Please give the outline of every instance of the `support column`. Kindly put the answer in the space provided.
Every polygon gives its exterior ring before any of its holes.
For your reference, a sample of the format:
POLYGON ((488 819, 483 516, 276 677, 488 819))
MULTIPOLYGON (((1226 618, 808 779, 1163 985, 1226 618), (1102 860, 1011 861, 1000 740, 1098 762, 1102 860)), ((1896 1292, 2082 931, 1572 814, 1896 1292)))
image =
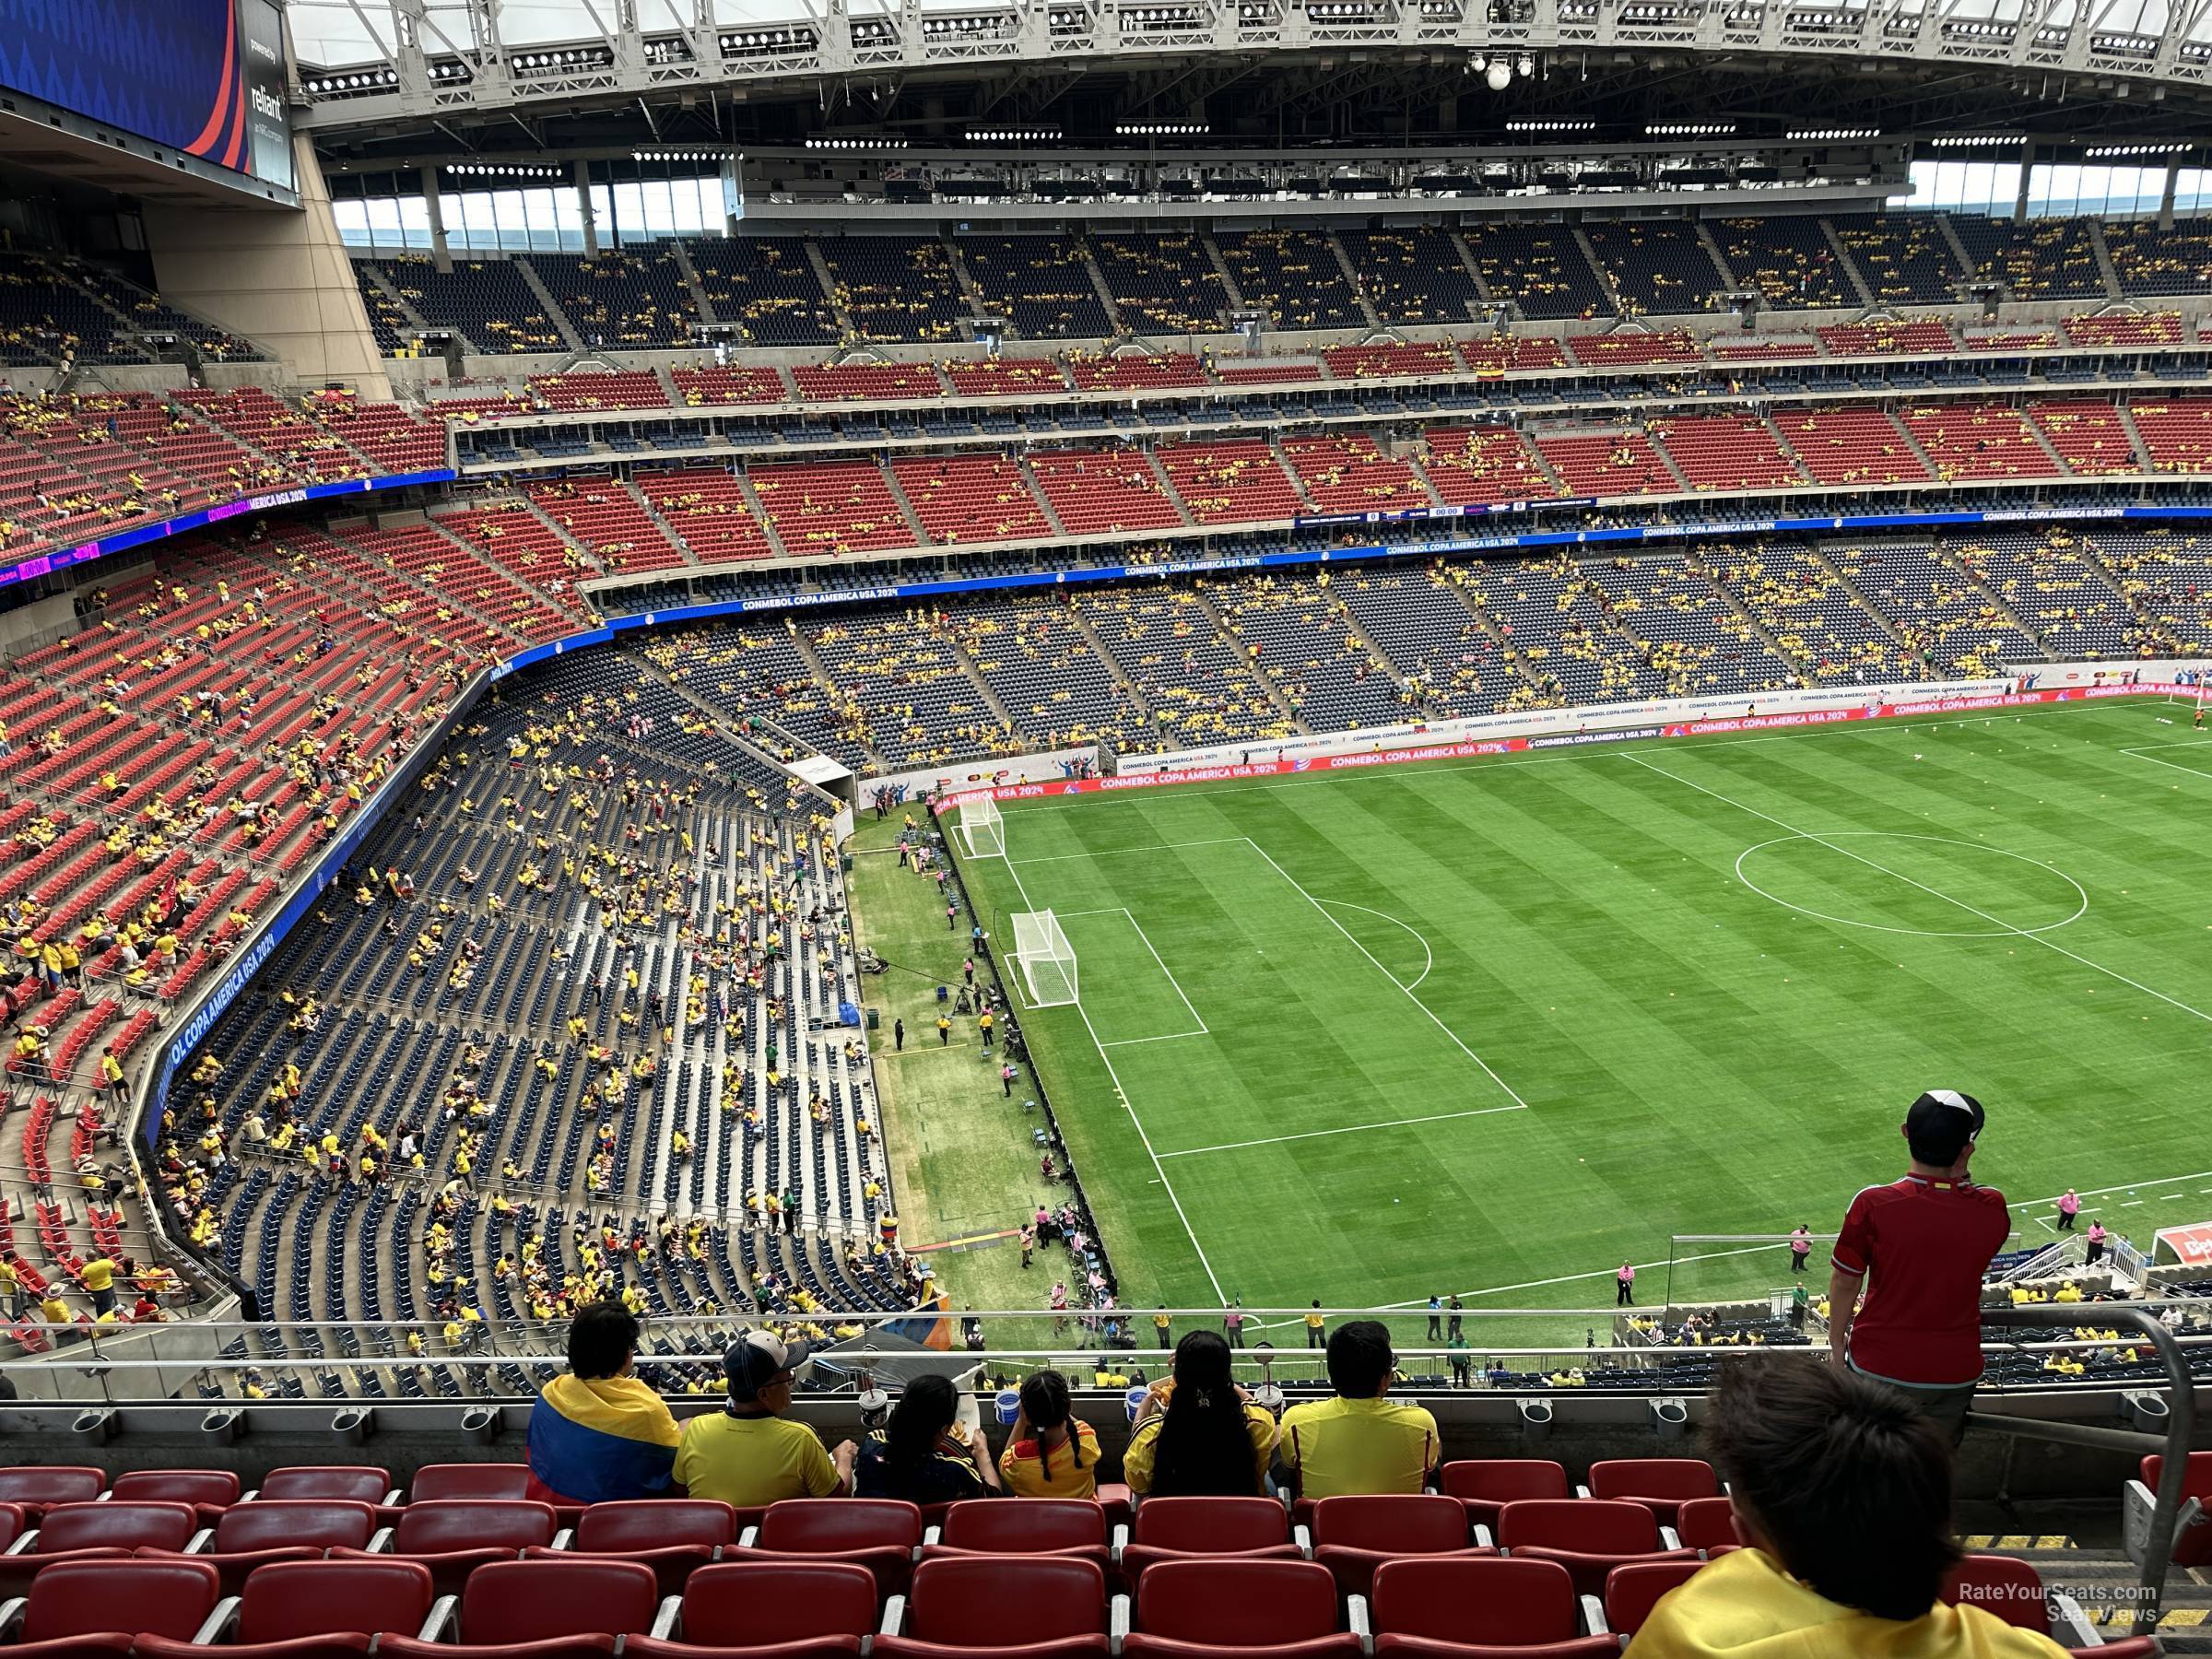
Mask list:
POLYGON ((432 262, 435 269, 441 274, 450 274, 452 266, 449 246, 443 223, 438 171, 436 165, 426 165, 420 169, 420 181, 430 240, 432 262))
POLYGON ((213 213, 198 206, 145 206, 143 218, 159 289, 171 300, 276 353, 289 382, 308 384, 347 383, 370 400, 389 400, 391 389, 347 249, 335 225, 322 168, 308 134, 293 135, 293 160, 301 206, 299 211, 270 208, 213 213))
POLYGON ((579 159, 571 166, 580 211, 584 255, 595 258, 599 251, 594 208, 590 187, 588 162, 579 159))
POLYGON ((2032 139, 2023 140, 2020 153, 2019 180, 2012 218, 2016 224, 2025 224, 2029 216, 2030 187, 2033 170, 2034 145, 2032 139))
POLYGON ((2161 199, 2157 223, 2160 229, 2171 229, 2173 226, 2178 181, 2182 159, 2180 154, 2169 157, 2166 166, 2161 199))

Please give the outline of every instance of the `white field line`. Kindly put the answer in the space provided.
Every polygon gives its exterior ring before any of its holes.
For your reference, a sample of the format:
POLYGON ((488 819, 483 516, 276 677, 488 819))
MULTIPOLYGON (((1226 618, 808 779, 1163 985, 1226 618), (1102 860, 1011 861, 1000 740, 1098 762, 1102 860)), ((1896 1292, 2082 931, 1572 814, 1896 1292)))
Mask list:
POLYGON ((1389 921, 1416 938, 1423 946, 1425 959, 1423 970, 1413 982, 1404 987, 1408 993, 1418 988, 1433 970, 1433 952, 1425 935, 1419 931, 1394 915, 1366 906, 1341 900, 1320 900, 1323 904, 1337 908, 1348 908, 1389 921))
POLYGON ((1201 1030, 1162 1034, 1129 1039, 1106 1041, 1100 1046, 1109 1048, 1190 1039, 1210 1035, 1209 1030, 1201 1030))
POLYGON ((1619 758, 1771 824, 1794 835, 1814 842, 1962 910, 2026 942, 2035 944, 2212 1025, 2212 1015, 2058 945, 2045 935, 2021 930, 1993 914, 1889 868, 1847 848, 1658 766, 1636 755, 1623 753, 1619 758))
POLYGON ((1349 1125, 1162 1152, 1161 1159, 1182 1158, 1382 1129, 1389 1129, 1524 1110, 1524 1105, 1505 1105, 1349 1125))
MULTIPOLYGON (((2123 749, 2119 752, 2147 762, 2203 778, 2212 779, 2212 771, 2159 759, 2141 747, 2123 749)), ((2179 744, 2162 747, 2212 747, 2212 745, 2179 744)))

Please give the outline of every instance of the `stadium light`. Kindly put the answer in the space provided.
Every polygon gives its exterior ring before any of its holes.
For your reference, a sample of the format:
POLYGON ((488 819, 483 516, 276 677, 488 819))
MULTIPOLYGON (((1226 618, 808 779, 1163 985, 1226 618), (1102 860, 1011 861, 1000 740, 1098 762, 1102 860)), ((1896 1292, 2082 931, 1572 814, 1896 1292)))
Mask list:
POLYGON ((1826 142, 1877 139, 1881 135, 1879 129, 1865 128, 1862 129, 1844 129, 1794 130, 1785 134, 1785 142, 1826 142))
POLYGON ((1494 92, 1502 92, 1510 87, 1513 76, 1512 65, 1506 60, 1501 58, 1492 62, 1485 73, 1486 85, 1494 92))
POLYGON ((1598 123, 1591 119, 1555 119, 1551 120, 1524 120, 1510 121, 1505 124, 1507 133, 1548 134, 1594 132, 1598 123))
POLYGON ((2016 133, 1992 133, 1941 135, 1929 140, 1931 147, 1955 148, 1991 146, 2013 146, 2025 142, 2025 134, 2016 133))
POLYGON ((2096 147, 2083 152, 2088 159, 2171 155, 2187 153, 2197 146, 2185 142, 2148 143, 2096 147))
POLYGON ((1199 122, 1171 122, 1168 123, 1121 123, 1114 128, 1116 135, 1124 137, 1203 136, 1210 133, 1210 124, 1199 122))
POLYGON ((1664 124, 1647 124, 1643 131, 1647 137, 1723 137, 1732 135, 1738 130, 1735 122, 1721 123, 1664 124))

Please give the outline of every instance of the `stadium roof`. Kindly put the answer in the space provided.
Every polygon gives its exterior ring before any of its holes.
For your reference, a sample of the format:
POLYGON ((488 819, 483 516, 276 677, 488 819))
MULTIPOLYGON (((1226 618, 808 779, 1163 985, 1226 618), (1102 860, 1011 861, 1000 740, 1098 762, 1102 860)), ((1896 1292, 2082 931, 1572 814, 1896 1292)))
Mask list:
POLYGON ((959 141, 966 132, 1041 122, 1073 144, 1112 137, 1121 124, 1199 120, 1218 141, 1283 144, 1390 138, 1508 136, 1508 122, 1568 118, 1595 122, 1601 141, 1669 123, 1735 120, 1745 140, 1784 137, 1816 110, 1824 127, 1888 135, 2014 128, 2037 137, 2191 138, 2212 132, 2212 0, 912 0, 896 7, 876 0, 636 0, 634 9, 590 0, 292 0, 288 15, 306 105, 298 119, 326 148, 359 159, 481 147, 492 151, 643 143, 796 144, 816 134, 876 130, 959 141), (1482 74, 1502 57, 1516 72, 1496 91, 1482 74))

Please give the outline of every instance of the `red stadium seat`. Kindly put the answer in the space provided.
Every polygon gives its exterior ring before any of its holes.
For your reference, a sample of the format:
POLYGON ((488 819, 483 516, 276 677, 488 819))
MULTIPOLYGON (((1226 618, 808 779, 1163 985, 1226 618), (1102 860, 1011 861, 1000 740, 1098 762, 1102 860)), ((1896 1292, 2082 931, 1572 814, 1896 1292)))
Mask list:
POLYGON ((2069 1596, 2049 1594, 2036 1565, 2004 1556, 1967 1555, 1947 1579, 1940 1596, 1947 1604, 1976 1606, 2010 1626, 2053 1636, 2062 1642, 2078 1642, 2068 1651, 2077 1655, 2097 1654, 2097 1659, 2136 1659, 2158 1652, 2154 1639, 2144 1637, 2100 1644, 2082 1608, 2069 1596))
POLYGON ((375 1532, 377 1512, 368 1504, 352 1500, 279 1500, 239 1504, 223 1512, 199 1558, 212 1562, 222 1575, 224 1594, 239 1594, 251 1573, 264 1565, 319 1559, 326 1550, 364 1550, 375 1532))
POLYGON ((237 1474, 229 1470, 145 1469, 126 1471, 116 1477, 106 1496, 112 1501, 176 1501, 194 1505, 203 1525, 214 1525, 222 1512, 240 1500, 241 1484, 237 1474))
POLYGON ((0 1599, 26 1594, 32 1579, 60 1558, 124 1557, 141 1549, 166 1555, 182 1553, 197 1529, 197 1516, 190 1505, 180 1503, 122 1503, 96 1501, 56 1505, 47 1510, 41 1526, 19 1541, 17 1553, 0 1556, 0 1599))
POLYGON ((1659 1599, 1693 1576, 1705 1563, 1695 1560, 1666 1560, 1632 1563, 1614 1568, 1606 1576, 1604 1605, 1607 1626, 1617 1636, 1630 1637, 1640 1629, 1659 1599))
POLYGON ((1462 1502, 1470 1524, 1495 1527, 1500 1507, 1506 1501, 1535 1500, 1565 1500, 1573 1496, 1564 1467, 1556 1462, 1537 1459, 1499 1459, 1491 1460, 1461 1460, 1443 1464, 1440 1473, 1440 1490, 1462 1502))
POLYGON ((104 1471, 97 1467, 70 1465, 27 1465, 0 1468, 0 1502, 20 1506, 29 1520, 36 1521, 46 1508, 63 1503, 96 1500, 107 1484, 104 1471))
POLYGON ((1148 1567, 1171 1559, 1230 1558, 1301 1559, 1300 1547, 1290 1537, 1290 1523, 1279 1501, 1255 1497, 1163 1497, 1148 1499, 1135 1509, 1133 1540, 1122 1550, 1121 1567, 1132 1583, 1148 1567))
POLYGON ((386 1469, 364 1465, 299 1465, 273 1470, 257 1488, 246 1496, 252 1500, 333 1499, 351 1500, 381 1506, 396 1500, 391 1477, 386 1469))
MULTIPOLYGON (((394 1626, 415 1631, 429 1618, 433 1600, 430 1573, 418 1563, 391 1559, 359 1559, 341 1561, 288 1561, 261 1567, 248 1578, 227 1627, 217 1631, 222 1653, 239 1659, 343 1659, 367 1653, 377 1631, 394 1626)), ((191 1659, 206 1654, 206 1648, 159 1638, 141 1637, 135 1647, 136 1659, 191 1659)))
POLYGON ((1711 1465, 1700 1459, 1650 1459, 1605 1460, 1591 1465, 1588 1496, 1601 1500, 1626 1500, 1646 1503, 1662 1524, 1672 1525, 1679 1504, 1688 1500, 1719 1495, 1719 1481, 1711 1465))
POLYGON ((874 1639, 871 1653, 884 1659, 1108 1659, 1110 1645, 1105 1575, 1096 1562, 1075 1558, 950 1556, 924 1561, 914 1569, 911 1597, 895 1597, 886 1608, 882 1634, 874 1639))
POLYGON ((444 1621, 453 1616, 452 1603, 438 1603, 420 1638, 394 1634, 380 1635, 376 1653, 404 1659, 603 1659, 614 1653, 618 1638, 645 1634, 652 1627, 657 1604, 653 1571, 640 1563, 597 1559, 571 1561, 502 1561, 484 1566, 470 1576, 458 1602, 458 1647, 440 1640, 444 1621))
POLYGON ((432 1464, 418 1468, 407 1486, 408 1502, 470 1499, 520 1500, 526 1499, 530 1477, 529 1465, 520 1463, 432 1464))
MULTIPOLYGON (((523 1501, 455 1500, 413 1504, 404 1509, 390 1539, 393 1555, 420 1561, 430 1570, 438 1595, 456 1595, 477 1570, 486 1565, 517 1561, 524 1550, 551 1544, 558 1521, 551 1505, 523 1501)), ((358 1552, 334 1549, 332 1559, 345 1559, 358 1552)))
POLYGON ((1741 1545, 1742 1541, 1735 1528, 1731 1502, 1725 1496, 1688 1500, 1679 1505, 1674 1525, 1682 1545, 1686 1548, 1706 1551, 1718 1547, 1741 1545))
POLYGON ((1511 1501, 1500 1510, 1498 1541, 1511 1556, 1556 1560, 1573 1575, 1577 1594, 1602 1596, 1606 1573, 1615 1566, 1643 1559, 1691 1559, 1691 1551, 1666 1548, 1661 1537, 1658 1523, 1649 1508, 1634 1501, 1590 1500, 1511 1501))
MULTIPOLYGON (((2187 1454, 2183 1497, 2186 1518, 2174 1535, 2171 1560, 2178 1567, 2212 1566, 2212 1452, 2193 1452, 2187 1454), (2186 1510, 2190 1500, 2197 1500, 2194 1512, 2186 1510)), ((2146 1526, 2152 1512, 2165 1459, 2154 1453, 2141 1460, 2138 1480, 2128 1483, 2124 1500, 2131 1522, 2146 1526)), ((0 1488, 0 1500, 7 1496, 0 1488)))
POLYGON ((1164 1562, 1147 1571, 1138 1588, 1135 1630, 1124 1641, 1124 1653, 1164 1659, 1200 1659, 1229 1653, 1261 1653, 1272 1659, 1353 1659, 1362 1652, 1359 1636, 1339 1628, 1337 1583, 1328 1570, 1314 1561, 1233 1560, 1164 1562))
POLYGON ((1432 1494, 1335 1496, 1318 1500, 1313 1508, 1313 1559, 1331 1570, 1343 1594, 1366 1594, 1373 1571, 1383 1561, 1406 1556, 1494 1553, 1488 1545, 1471 1546, 1465 1511, 1455 1498, 1432 1494))
POLYGON ((10 1548, 28 1528, 28 1523, 22 1507, 12 1504, 0 1505, 0 1552, 10 1548))
POLYGON ((724 1552, 724 1560, 774 1561, 796 1556, 848 1561, 865 1567, 875 1574, 882 1595, 899 1594, 906 1589, 922 1536, 922 1513, 915 1505, 896 1500, 830 1498, 822 1500, 791 1500, 772 1505, 750 1540, 724 1552))
POLYGON ((1549 1560, 1473 1557, 1440 1557, 1386 1562, 1374 1572, 1370 1610, 1375 1654, 1419 1659, 1607 1659, 1620 1651, 1617 1639, 1605 1634, 1583 1634, 1572 1578, 1565 1567, 1549 1560))
POLYGON ((27 1597, 0 1606, 0 1637, 18 1637, 5 1649, 13 1659, 89 1659, 96 1655, 128 1655, 137 1637, 156 1636, 186 1642, 204 1628, 217 1606, 219 1585, 214 1568, 180 1555, 155 1559, 100 1559, 55 1561, 33 1582, 27 1597))
POLYGON ((948 1509, 939 1540, 924 1547, 923 1560, 944 1555, 1064 1555, 1090 1559, 1111 1571, 1112 1560, 1104 1510, 1094 1500, 1041 1499, 1010 1502, 985 1499, 956 1502, 948 1509))
POLYGON ((793 1560, 781 1563, 726 1563, 700 1569, 688 1581, 678 1606, 665 1603, 653 1637, 629 1639, 624 1645, 624 1659, 853 1659, 877 1624, 878 1600, 875 1577, 864 1567, 841 1561, 793 1560))
POLYGON ((714 1561, 720 1549, 735 1542, 735 1511, 726 1503, 706 1500, 606 1501, 586 1507, 569 1550, 530 1548, 524 1559, 571 1559, 579 1555, 605 1556, 638 1561, 653 1569, 662 1596, 679 1595, 692 1571, 714 1561))

